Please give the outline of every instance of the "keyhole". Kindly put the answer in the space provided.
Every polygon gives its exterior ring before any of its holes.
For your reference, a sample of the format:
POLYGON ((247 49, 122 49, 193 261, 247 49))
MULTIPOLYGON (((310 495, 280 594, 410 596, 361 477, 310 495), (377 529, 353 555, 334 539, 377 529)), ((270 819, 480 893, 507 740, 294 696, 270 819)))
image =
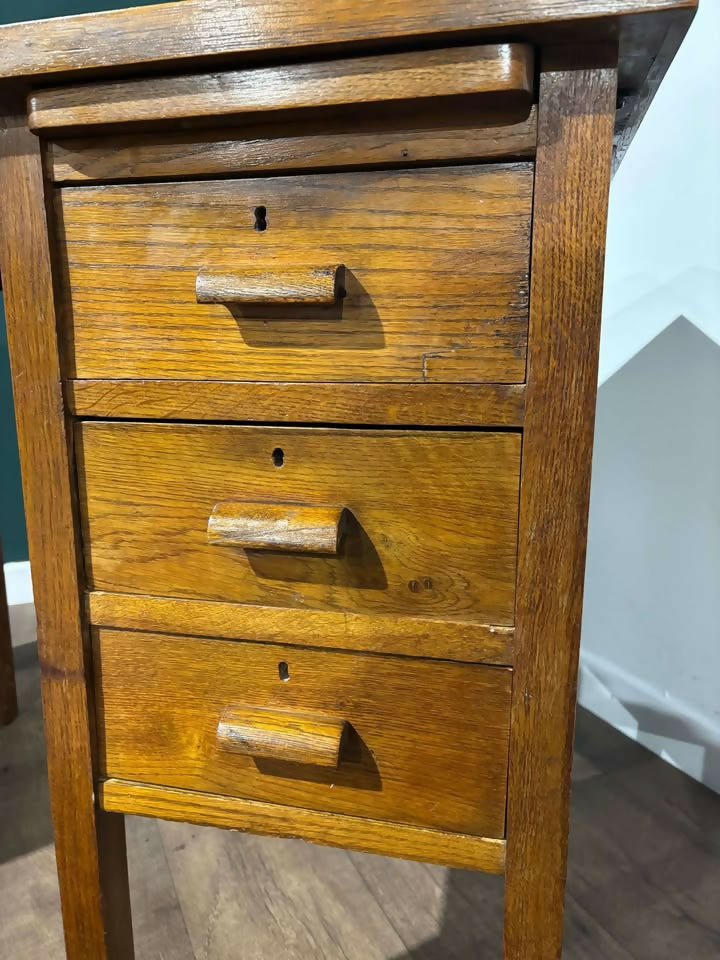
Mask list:
POLYGON ((279 677, 281 681, 286 682, 290 680, 289 666, 287 662, 281 661, 278 666, 279 677))
POLYGON ((262 232, 267 229, 267 211, 265 205, 260 205, 255 208, 254 213, 255 218, 254 229, 257 231, 262 232))
POLYGON ((272 452, 272 462, 276 468, 281 468, 284 463, 284 451, 280 448, 275 448, 272 452))

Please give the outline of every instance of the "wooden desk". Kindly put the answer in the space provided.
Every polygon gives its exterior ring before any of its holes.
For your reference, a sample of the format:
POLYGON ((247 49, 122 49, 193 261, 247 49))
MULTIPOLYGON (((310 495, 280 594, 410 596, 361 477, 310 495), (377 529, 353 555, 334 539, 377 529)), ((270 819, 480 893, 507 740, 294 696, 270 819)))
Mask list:
POLYGON ((692 16, 693 3, 672 0, 513 2, 382 4, 369 21, 365 4, 313 2, 192 0, 182 3, 3 28, 0 238, 39 629, 51 789, 67 949, 70 960, 128 960, 133 953, 122 815, 142 814, 286 836, 506 874, 505 960, 555 960, 560 955, 569 791, 607 205, 613 147, 619 157, 692 16))

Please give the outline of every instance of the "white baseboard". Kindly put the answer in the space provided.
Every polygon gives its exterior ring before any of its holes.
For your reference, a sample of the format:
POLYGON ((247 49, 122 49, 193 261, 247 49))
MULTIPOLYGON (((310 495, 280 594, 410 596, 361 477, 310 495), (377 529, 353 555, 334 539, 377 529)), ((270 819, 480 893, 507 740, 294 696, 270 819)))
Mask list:
POLYGON ((25 604, 32 604, 34 600, 29 560, 22 562, 10 562, 4 564, 4 571, 8 601, 9 606, 25 604))
POLYGON ((679 769, 720 794, 720 724, 716 716, 710 716, 658 689, 613 663, 584 649, 581 653, 578 702, 582 706, 679 769))

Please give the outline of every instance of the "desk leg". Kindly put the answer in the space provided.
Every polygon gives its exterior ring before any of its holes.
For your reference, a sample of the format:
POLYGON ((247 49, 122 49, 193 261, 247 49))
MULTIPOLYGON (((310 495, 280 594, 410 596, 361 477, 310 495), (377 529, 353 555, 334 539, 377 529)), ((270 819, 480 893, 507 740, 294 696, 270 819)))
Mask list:
POLYGON ((100 811, 95 800, 96 766, 90 637, 82 606, 81 553, 73 488, 72 427, 63 409, 51 251, 55 225, 45 211, 52 208, 52 188, 45 195, 40 139, 27 130, 24 102, 0 105, 0 268, 2 272, 28 534, 38 626, 38 639, 49 780, 67 960, 133 960, 133 945, 123 816, 100 811))
POLYGON ((516 656, 513 686, 507 824, 505 960, 557 960, 561 957, 573 738, 601 310, 606 223, 616 92, 617 57, 614 48, 571 48, 543 51, 538 104, 538 136, 534 194, 529 348, 521 482, 516 623, 516 656))

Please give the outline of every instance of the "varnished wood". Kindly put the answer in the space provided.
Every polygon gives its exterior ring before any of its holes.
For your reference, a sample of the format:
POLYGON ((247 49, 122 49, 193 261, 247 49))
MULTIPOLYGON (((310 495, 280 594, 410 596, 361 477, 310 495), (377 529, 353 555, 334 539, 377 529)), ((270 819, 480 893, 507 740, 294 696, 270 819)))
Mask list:
POLYGON ((246 798, 490 837, 504 837, 511 671, 501 668, 306 648, 94 629, 100 776, 246 798), (216 728, 228 705, 237 704, 341 717, 352 727, 337 770, 283 761, 255 759, 220 749, 216 728))
POLYGON ((71 413, 81 417, 119 419, 153 419, 213 421, 236 420, 251 422, 272 421, 290 423, 348 423, 384 425, 423 424, 430 426, 520 427, 523 421, 525 386, 504 384, 447 385, 443 384, 313 384, 311 405, 307 403, 307 385, 300 383, 278 383, 208 382, 165 380, 69 380, 64 385, 65 401, 71 413))
POLYGON ((237 174, 243 172, 395 165, 432 164, 442 161, 532 157, 536 149, 536 107, 521 112, 485 109, 468 114, 467 109, 445 104, 442 110, 414 109, 400 117, 378 115, 348 119, 324 117, 314 121, 312 117, 219 130, 176 133, 141 133, 109 137, 73 138, 47 142, 46 171, 49 178, 60 184, 237 174))
POLYGON ((332 305, 344 296, 344 265, 304 268, 288 266, 274 274, 268 271, 252 272, 236 271, 232 273, 219 273, 209 269, 201 269, 196 279, 196 299, 198 303, 243 304, 297 304, 332 305))
POLYGON ((220 748, 232 753, 238 753, 262 760, 267 760, 317 766, 337 770, 340 762, 343 743, 348 727, 344 719, 294 711, 236 705, 227 708, 221 716, 217 729, 217 738, 220 748))
POLYGON ((133 953, 123 819, 96 810, 94 800, 92 726, 87 684, 90 673, 82 623, 78 563, 79 556, 68 434, 62 401, 51 270, 39 144, 18 115, 0 115, 0 266, 2 270, 25 506, 42 670, 42 690, 57 862, 68 960, 128 960, 133 953))
POLYGON ((88 618, 95 625, 153 632, 183 633, 267 642, 271 641, 323 648, 334 648, 512 666, 515 630, 511 627, 407 616, 306 610, 212 601, 180 599, 95 591, 87 596, 88 618))
POLYGON ((12 722, 17 715, 17 696, 10 627, 3 563, 2 543, 0 541, 0 726, 6 725, 12 722))
POLYGON ((148 121, 158 123, 303 108, 336 107, 359 103, 364 105, 485 94, 502 95, 530 104, 533 88, 533 52, 529 46, 509 44, 457 48, 246 69, 202 75, 156 78, 42 90, 31 93, 28 104, 28 124, 34 132, 56 131, 101 125, 109 126, 148 121))
POLYGON ((528 390, 523 449, 517 606, 516 650, 508 807, 508 854, 506 892, 505 960, 554 960, 561 955, 563 903, 567 852, 570 777, 588 509, 602 291, 604 247, 616 83, 612 52, 607 53, 608 67, 585 68, 562 51, 544 52, 540 85, 537 171, 535 187, 528 390))
POLYGON ((513 624, 521 438, 514 433, 261 427, 198 424, 84 422, 77 426, 76 440, 87 581, 92 589, 357 613, 390 614, 505 625, 513 624), (348 514, 343 550, 335 557, 215 548, 207 544, 208 505, 237 500, 346 506, 348 514))
POLYGON ((0 76, 15 78, 49 75, 70 76, 76 71, 88 74, 150 70, 227 63, 279 55, 294 59, 338 49, 367 49, 403 45, 441 46, 507 35, 535 44, 587 42, 620 34, 622 85, 630 94, 641 86, 669 27, 679 21, 686 30, 698 2, 694 0, 558 0, 550 5, 547 0, 485 0, 479 3, 449 3, 445 0, 416 0, 410 7, 402 0, 386 0, 370 17, 363 4, 334 0, 331 4, 298 4, 293 0, 246 0, 243 17, 237 17, 236 0, 185 0, 174 4, 121 10, 100 16, 88 15, 0 27, 0 46, 5 51, 0 76))
POLYGON ((208 543, 214 546, 242 548, 248 550, 260 550, 337 555, 347 526, 347 512, 343 506, 327 506, 285 503, 249 503, 242 501, 226 501, 214 505, 208 521, 208 543))
MULTIPOLYGON (((214 960, 237 960, 238 943, 259 959, 336 960, 344 952, 349 960, 391 960, 412 951, 418 960, 457 958, 501 958, 503 877, 379 856, 134 815, 127 822, 136 946, 138 957, 198 960, 210 950, 214 960), (282 914, 282 924, 268 923, 267 904, 282 914)), ((677 960, 678 943, 695 960, 716 960, 717 896, 720 868, 716 840, 720 833, 720 797, 588 713, 578 710, 572 797, 573 819, 563 960, 677 960)), ((0 798, 0 870, 0 887, 3 891, 0 957, 40 960, 64 955, 47 796, 44 743, 38 732, 40 726, 39 675, 30 610, 14 608, 13 624, 20 647, 17 660, 21 721, 0 735, 4 783, 0 798)))
POLYGON ((330 381, 523 382, 525 369, 532 163, 409 171, 358 173, 190 183, 64 188, 60 198, 67 253, 68 303, 64 327, 66 374, 75 378, 330 381), (196 304, 195 282, 200 267, 228 273, 242 266, 279 273, 300 261, 311 264, 344 263, 346 297, 335 307, 196 304), (263 206, 268 229, 255 230, 257 207, 263 206))
POLYGON ((0 190, 11 197, 2 257, 12 336, 34 566, 40 565, 41 644, 59 863, 70 960, 132 960, 122 810, 177 817, 476 867, 502 869, 508 836, 505 960, 560 960, 572 732, 605 218, 613 123, 635 125, 695 6, 688 0, 481 0, 477 4, 390 0, 369 14, 356 0, 298 5, 287 0, 247 0, 240 18, 228 0, 189 0, 180 4, 1 30, 0 98, 14 96, 12 131, 1 138, 0 190), (496 88, 500 59, 468 58, 468 45, 526 43, 541 55, 539 103, 531 111, 529 58, 503 97, 496 88), (309 304, 295 271, 345 264, 344 296, 309 304), (278 525, 298 503, 316 512, 302 546, 330 543, 336 553, 299 552, 278 525), (271 504, 277 512, 251 537, 241 504, 271 504), (33 121, 40 136, 31 139, 20 104, 31 85, 33 121), (214 506, 226 542, 207 543, 214 506), (345 535, 318 514, 329 506, 344 519, 345 535), (67 426, 72 409, 94 418, 67 426))
POLYGON ((142 784, 112 778, 101 782, 98 787, 100 802, 105 810, 202 824, 275 836, 300 837, 315 843, 344 847, 412 860, 428 861, 462 869, 479 869, 499 875, 504 870, 505 841, 335 814, 250 800, 142 784))

